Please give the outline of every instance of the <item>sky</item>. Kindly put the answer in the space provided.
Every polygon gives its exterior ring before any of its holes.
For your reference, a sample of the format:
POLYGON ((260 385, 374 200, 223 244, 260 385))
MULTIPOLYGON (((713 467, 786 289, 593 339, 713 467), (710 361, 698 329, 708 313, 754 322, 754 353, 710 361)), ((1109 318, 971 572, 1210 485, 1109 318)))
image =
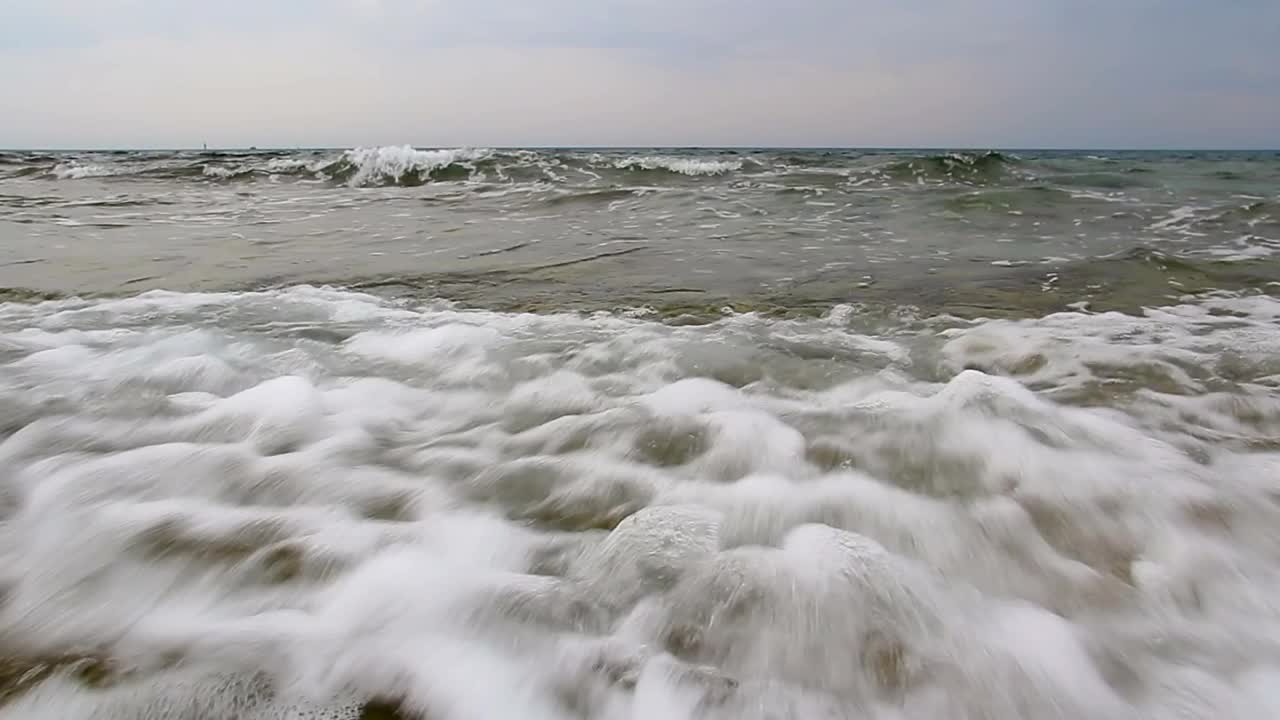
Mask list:
POLYGON ((0 0, 0 147, 82 148, 209 147, 492 146, 698 146, 1196 148, 1280 148, 1280 3, 1275 0, 217 0, 0 0))

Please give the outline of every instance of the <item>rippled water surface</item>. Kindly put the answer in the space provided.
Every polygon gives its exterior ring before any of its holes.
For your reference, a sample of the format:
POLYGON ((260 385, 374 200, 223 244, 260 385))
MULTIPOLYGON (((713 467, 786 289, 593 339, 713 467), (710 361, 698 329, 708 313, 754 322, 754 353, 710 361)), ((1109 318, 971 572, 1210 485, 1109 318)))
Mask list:
POLYGON ((1131 310, 1190 291, 1263 287, 1280 279, 1270 258, 1280 245, 1280 155, 1263 153, 1175 154, 992 153, 808 151, 577 151, 417 150, 391 147, 355 150, 230 153, 8 153, 0 161, 0 289, 62 295, 121 294, 151 289, 216 290, 324 282, 410 296, 441 296, 483 307, 514 310, 650 306, 674 312, 724 307, 821 310, 843 302, 911 303, 936 312, 1047 312, 1087 298, 1100 307, 1131 310))
POLYGON ((0 610, 0 718, 314 718, 743 718, 1272 720, 1280 709, 1280 272, 1280 158, 1269 154, 873 153, 806 151, 509 151, 385 148, 340 152, 0 154, 0 610))

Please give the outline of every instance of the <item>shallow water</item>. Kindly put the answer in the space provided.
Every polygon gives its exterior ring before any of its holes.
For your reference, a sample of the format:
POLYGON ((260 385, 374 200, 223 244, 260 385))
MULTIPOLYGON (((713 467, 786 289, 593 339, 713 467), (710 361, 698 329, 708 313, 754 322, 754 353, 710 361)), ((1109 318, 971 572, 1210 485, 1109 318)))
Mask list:
MULTIPOLYGON (((207 276, 228 288, 138 291, 104 284, 102 297, 37 299, 89 266, 71 261, 8 283, 29 293, 0 306, 0 718, 743 718, 1271 720, 1280 712, 1280 306, 1264 282, 1229 283, 1204 268, 1266 276, 1274 268, 1265 256, 1202 265, 1198 255, 1151 250, 1125 256, 1104 299, 1062 281, 1055 292, 980 273, 966 276, 996 306, 963 305, 964 290, 906 293, 926 274, 893 276, 902 293, 824 302, 817 292, 754 312, 621 303, 641 285, 584 272, 562 302, 534 277, 550 309, 537 313, 479 307, 483 289, 455 303, 410 286, 234 288, 246 277, 207 276), (576 312, 585 297, 625 306, 610 312, 576 312)), ((262 178, 235 180, 239 192, 268 197, 279 185, 262 178)), ((316 193, 361 194, 345 180, 314 180, 316 193)), ((118 273, 131 261, 102 252, 95 262, 118 273)), ((22 178, 55 187, 94 179, 22 178)), ((428 184, 371 191, 436 193, 428 184)), ((768 305, 757 289, 730 296, 768 305)))
POLYGON ((332 284, 412 297, 444 297, 479 307, 513 310, 608 309, 651 306, 668 315, 717 313, 721 307, 819 313, 838 303, 912 304, 936 313, 1041 315, 1087 299, 1098 309, 1134 309, 1173 302, 1190 291, 1274 288, 1280 277, 1271 258, 1280 246, 1280 156, 1275 153, 1046 153, 670 150, 636 151, 424 150, 390 147, 339 151, 71 153, 0 155, 0 282, 9 297, 132 294, 150 289, 193 291, 332 284))

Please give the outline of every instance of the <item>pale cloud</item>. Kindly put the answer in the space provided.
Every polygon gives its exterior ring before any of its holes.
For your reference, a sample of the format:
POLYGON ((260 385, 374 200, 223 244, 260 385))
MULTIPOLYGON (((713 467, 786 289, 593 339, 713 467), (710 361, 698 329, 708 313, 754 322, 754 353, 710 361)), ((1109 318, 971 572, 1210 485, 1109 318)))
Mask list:
POLYGON ((1201 5, 1185 0, 971 0, 967 2, 812 0, 784 3, 755 0, 311 0, 195 2, 155 0, 7 0, 0 19, 0 146, 344 145, 406 142, 427 145, 720 145, 1241 146, 1280 145, 1280 9, 1250 0, 1201 5))

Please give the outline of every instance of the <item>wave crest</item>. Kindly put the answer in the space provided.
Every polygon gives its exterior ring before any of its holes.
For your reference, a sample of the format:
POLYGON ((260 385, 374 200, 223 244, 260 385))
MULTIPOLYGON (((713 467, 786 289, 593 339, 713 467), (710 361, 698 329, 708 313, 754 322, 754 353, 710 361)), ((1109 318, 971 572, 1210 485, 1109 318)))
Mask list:
POLYGON ((929 155, 891 163, 880 171, 894 180, 914 180, 918 182, 961 182, 973 184, 993 183, 1007 178, 1011 168, 1021 163, 1018 158, 995 151, 977 153, 967 152, 954 152, 929 155))
MULTIPOLYGON (((1067 187, 1106 191, 1158 189, 1164 182, 1154 162, 1163 156, 1134 156, 1133 167, 1071 154, 1028 154, 1024 157, 998 152, 931 152, 838 150, 628 149, 534 149, 417 148, 406 144, 325 150, 316 149, 215 152, 167 151, 42 153, 8 152, 0 155, 0 177, 74 181, 89 178, 110 178, 110 182, 181 180, 200 183, 317 182, 340 186, 413 186, 445 181, 564 187, 688 184, 690 179, 713 183, 733 178, 767 187, 782 184, 784 191, 868 186, 1067 187)), ((1246 171, 1225 170, 1212 163, 1203 166, 1205 183, 1230 184, 1235 191, 1258 195, 1230 172, 1261 179, 1262 167, 1246 171)), ((1241 157, 1239 162, 1271 162, 1268 158, 1241 157)))
POLYGON ((474 171, 476 163, 490 158, 494 154, 491 150, 466 148, 431 150, 421 150, 406 145, 351 149, 344 152, 341 158, 313 170, 333 179, 343 181, 352 186, 398 185, 403 186, 420 185, 432 179, 464 179, 474 171))
POLYGON ((698 158, 688 158, 669 156, 644 156, 634 155, 614 161, 613 167, 622 170, 666 171, 689 176, 719 175, 738 170, 744 166, 742 160, 721 160, 698 158))
POLYGON ((81 164, 77 162, 57 164, 50 173, 58 179, 80 179, 112 176, 117 174, 117 170, 98 164, 81 164))

